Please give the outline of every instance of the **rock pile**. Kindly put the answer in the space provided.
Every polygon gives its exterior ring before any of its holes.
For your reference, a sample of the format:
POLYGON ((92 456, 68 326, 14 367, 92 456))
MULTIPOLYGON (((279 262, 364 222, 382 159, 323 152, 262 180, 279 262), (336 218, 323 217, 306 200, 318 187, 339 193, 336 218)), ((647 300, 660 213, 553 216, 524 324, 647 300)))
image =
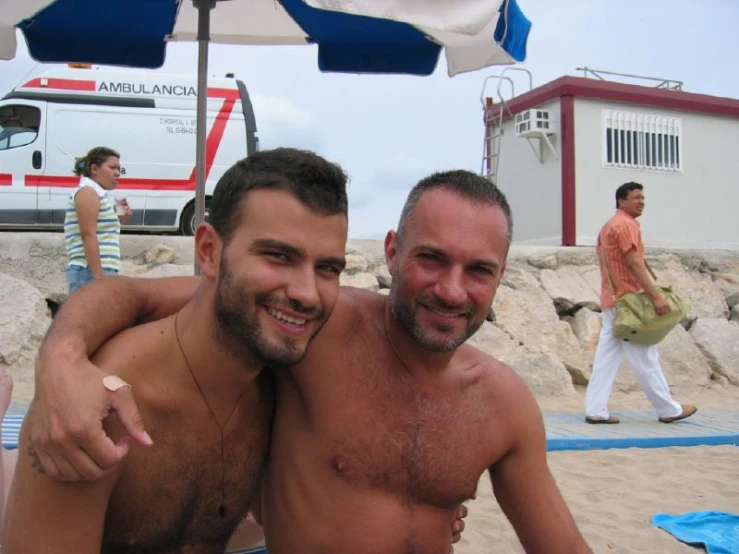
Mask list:
MULTIPOLYGON (((538 396, 561 396, 573 394, 575 385, 587 385, 600 329, 599 272, 594 252, 588 248, 513 247, 508 267, 487 321, 470 342, 511 366, 538 396)), ((692 302, 691 315, 658 346, 669 385, 677 389, 711 386, 739 386, 739 252, 711 251, 650 251, 649 259, 661 282, 672 284, 680 294, 692 302)), ((52 317, 53 308, 67 296, 64 275, 65 256, 60 234, 0 233, 0 362, 8 366, 16 379, 32 380, 33 358, 52 317)), ((121 273, 125 275, 156 277, 192 274, 192 239, 178 237, 123 236, 121 273)), ((343 284, 387 293, 391 278, 384 263, 381 241, 350 241, 348 248, 348 268, 341 278, 343 284)), ((625 391, 638 388, 629 371, 622 371, 615 387, 625 391)))

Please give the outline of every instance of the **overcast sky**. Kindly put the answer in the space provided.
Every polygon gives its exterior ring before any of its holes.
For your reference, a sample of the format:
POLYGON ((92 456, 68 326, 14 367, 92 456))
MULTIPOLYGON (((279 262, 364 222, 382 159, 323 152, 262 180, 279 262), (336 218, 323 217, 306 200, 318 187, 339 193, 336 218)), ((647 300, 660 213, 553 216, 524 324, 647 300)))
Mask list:
MULTIPOLYGON (((296 146, 311 149, 344 166, 350 176, 350 237, 355 238, 379 238, 395 227, 405 196, 416 181, 433 171, 456 168, 480 171, 483 139, 480 98, 484 77, 501 71, 495 68, 449 78, 442 60, 433 77, 415 77, 321 74, 316 67, 316 47, 256 47, 211 45, 209 75, 222 76, 231 71, 246 84, 254 103, 261 147, 296 146)), ((739 0, 519 0, 519 4, 533 23, 525 66, 533 75, 535 87, 564 75, 581 75, 574 68, 583 67, 682 80, 686 91, 739 98, 739 0)), ((0 64, 0 96, 26 77, 49 68, 32 61, 22 45, 18 58, 0 64)), ((166 63, 159 72, 196 74, 197 48, 195 44, 169 44, 166 63)), ((522 79, 517 84, 517 94, 528 88, 522 79)))

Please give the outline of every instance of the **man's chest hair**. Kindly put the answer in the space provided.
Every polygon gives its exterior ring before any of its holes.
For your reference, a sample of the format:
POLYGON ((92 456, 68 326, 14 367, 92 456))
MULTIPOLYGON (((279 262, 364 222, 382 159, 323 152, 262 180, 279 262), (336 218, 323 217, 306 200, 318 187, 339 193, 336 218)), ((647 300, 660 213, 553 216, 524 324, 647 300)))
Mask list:
POLYGON ((352 395, 344 408, 351 416, 347 419, 352 424, 338 427, 334 451, 329 453, 329 463, 337 477, 355 485, 382 489, 407 499, 445 508, 451 508, 474 496, 480 475, 487 469, 489 448, 481 443, 482 437, 487 436, 490 423, 489 413, 484 407, 484 393, 481 387, 462 387, 460 383, 431 392, 418 389, 407 379, 389 378, 366 389, 361 397, 352 395))
POLYGON ((157 433, 154 446, 129 461, 114 490, 108 505, 103 542, 114 552, 125 545, 126 551, 147 552, 178 551, 186 546, 200 545, 206 548, 203 552, 210 552, 208 545, 216 548, 213 552, 222 552, 232 532, 245 516, 251 504, 267 449, 268 435, 266 429, 243 434, 239 437, 227 436, 224 442, 223 459, 223 480, 221 476, 221 451, 220 432, 201 433, 200 426, 188 432, 157 433), (218 513, 222 503, 225 507, 225 518, 218 513))

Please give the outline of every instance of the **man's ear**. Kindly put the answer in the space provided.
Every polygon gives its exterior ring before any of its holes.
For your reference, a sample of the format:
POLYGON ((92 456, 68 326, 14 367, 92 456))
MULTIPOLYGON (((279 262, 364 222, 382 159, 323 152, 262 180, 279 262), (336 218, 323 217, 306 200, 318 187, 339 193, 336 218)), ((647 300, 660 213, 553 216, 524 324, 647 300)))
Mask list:
POLYGON ((195 232, 195 251, 198 263, 204 277, 215 278, 218 274, 221 258, 223 254, 224 243, 212 225, 206 222, 202 222, 197 228, 195 232))
POLYGON ((387 268, 391 276, 395 276, 397 263, 398 247, 398 239, 396 231, 389 230, 386 236, 384 244, 387 268))

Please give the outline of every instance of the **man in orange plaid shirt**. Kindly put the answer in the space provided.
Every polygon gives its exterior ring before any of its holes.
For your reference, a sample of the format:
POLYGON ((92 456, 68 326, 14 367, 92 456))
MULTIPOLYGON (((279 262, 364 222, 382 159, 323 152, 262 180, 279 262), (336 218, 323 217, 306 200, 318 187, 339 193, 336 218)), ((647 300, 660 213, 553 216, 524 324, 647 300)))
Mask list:
POLYGON ((655 409, 660 422, 669 423, 689 417, 698 410, 695 406, 678 404, 671 396, 668 385, 660 364, 657 345, 638 345, 617 338, 613 335, 614 301, 626 294, 644 290, 651 300, 658 314, 668 313, 671 307, 661 296, 647 272, 639 223, 635 220, 642 214, 645 202, 642 184, 629 182, 620 186, 616 192, 617 213, 604 225, 599 234, 597 251, 600 263, 601 285, 602 326, 593 366, 593 370, 586 394, 585 421, 592 424, 618 424, 620 419, 609 414, 607 405, 622 359, 626 355, 636 379, 655 409), (610 271, 612 286, 607 278, 610 271))

